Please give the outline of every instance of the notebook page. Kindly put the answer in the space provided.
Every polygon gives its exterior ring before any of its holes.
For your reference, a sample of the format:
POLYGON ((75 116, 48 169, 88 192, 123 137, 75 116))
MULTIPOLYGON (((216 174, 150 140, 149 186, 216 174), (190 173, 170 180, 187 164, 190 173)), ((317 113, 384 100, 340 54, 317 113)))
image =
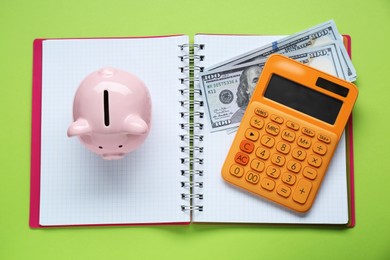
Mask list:
POLYGON ((181 87, 179 79, 184 76, 178 68, 180 64, 178 56, 182 54, 177 45, 188 43, 188 36, 172 36, 166 37, 107 39, 83 39, 47 40, 43 42, 42 112, 40 225, 74 225, 190 222, 189 213, 183 212, 180 207, 184 203, 180 196, 183 191, 180 185, 182 178, 180 171, 183 167, 180 161, 182 154, 179 147, 184 145, 179 137, 182 131, 179 125, 182 121, 179 112, 183 110, 179 102, 183 98, 178 91, 181 87), (152 101, 152 121, 151 132, 143 145, 135 151, 127 155, 124 159, 108 161, 103 159, 84 148, 77 137, 68 138, 66 132, 73 119, 72 115, 73 97, 78 86, 85 76, 98 69, 109 66, 131 72, 139 77, 149 89, 152 101))
MULTIPOLYGON (((221 169, 227 153, 236 133, 229 134, 225 131, 210 133, 209 122, 204 118, 205 127, 202 131, 203 141, 199 145, 204 147, 203 153, 198 155, 203 158, 203 164, 196 167, 203 170, 203 176, 198 178, 198 182, 202 182, 204 187, 193 192, 203 194, 203 200, 196 200, 194 204, 203 205, 203 211, 194 211, 193 222, 260 223, 319 223, 344 224, 348 222, 348 204, 345 136, 343 136, 333 158, 313 206, 309 212, 303 215, 295 213, 276 204, 231 185, 224 181, 221 176, 221 169)), ((218 35, 197 35, 194 42, 206 45, 201 55, 205 55, 205 60, 201 62, 201 66, 207 67, 227 59, 278 39, 283 36, 240 36, 218 35)))

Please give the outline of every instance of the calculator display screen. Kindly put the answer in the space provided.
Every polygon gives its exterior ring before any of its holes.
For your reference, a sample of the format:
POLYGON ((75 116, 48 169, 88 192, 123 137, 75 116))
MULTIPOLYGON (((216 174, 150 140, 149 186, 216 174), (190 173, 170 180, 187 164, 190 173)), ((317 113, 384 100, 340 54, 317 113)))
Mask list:
POLYGON ((330 124, 334 124, 341 108, 343 102, 339 100, 292 81, 275 74, 273 74, 264 95, 267 98, 294 109, 330 124))

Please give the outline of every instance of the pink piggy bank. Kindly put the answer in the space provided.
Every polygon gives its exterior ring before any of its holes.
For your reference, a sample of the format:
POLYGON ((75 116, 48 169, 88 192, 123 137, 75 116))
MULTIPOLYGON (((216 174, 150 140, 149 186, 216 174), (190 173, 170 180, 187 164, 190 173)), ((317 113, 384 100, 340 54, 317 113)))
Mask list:
POLYGON ((151 120, 151 99, 147 88, 142 81, 135 76, 127 72, 112 68, 104 68, 90 74, 82 81, 74 97, 73 110, 73 115, 74 121, 69 127, 67 133, 68 137, 78 136, 81 142, 91 151, 102 156, 102 158, 110 160, 123 158, 125 154, 134 150, 140 146, 145 140, 150 132, 151 120))

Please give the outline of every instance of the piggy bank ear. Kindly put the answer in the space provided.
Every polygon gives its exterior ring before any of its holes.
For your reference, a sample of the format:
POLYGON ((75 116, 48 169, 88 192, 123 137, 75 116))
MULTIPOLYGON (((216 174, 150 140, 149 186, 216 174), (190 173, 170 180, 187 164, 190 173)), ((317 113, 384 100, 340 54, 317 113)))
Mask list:
POLYGON ((87 120, 83 119, 78 119, 70 125, 67 131, 67 133, 68 137, 77 136, 78 136, 90 133, 91 132, 91 128, 87 120))
POLYGON ((125 119, 124 124, 124 131, 130 134, 139 135, 146 134, 149 128, 145 121, 142 118, 137 115, 130 115, 125 119))

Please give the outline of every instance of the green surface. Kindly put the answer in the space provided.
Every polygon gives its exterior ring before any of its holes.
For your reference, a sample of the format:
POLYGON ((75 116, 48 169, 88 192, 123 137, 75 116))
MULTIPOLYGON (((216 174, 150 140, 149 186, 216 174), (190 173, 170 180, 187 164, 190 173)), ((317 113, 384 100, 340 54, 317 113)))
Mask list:
POLYGON ((183 259, 201 258, 210 259, 220 258, 233 259, 281 259, 305 259, 313 257, 319 259, 390 259, 390 200, 389 133, 390 89, 388 81, 390 66, 389 44, 390 0, 352 1, 305 1, 240 1, 232 2, 205 0, 183 1, 155 1, 105 0, 83 1, 1 0, 0 5, 0 99, 1 140, 0 201, 0 259, 128 259, 132 258, 183 259), (31 230, 28 226, 29 199, 30 128, 32 64, 32 42, 34 38, 53 37, 94 37, 159 35, 185 33, 192 37, 196 32, 209 33, 255 34, 291 34, 332 18, 335 20, 340 32, 352 35, 353 62, 357 70, 360 94, 354 112, 356 203, 357 225, 353 229, 271 226, 211 225, 78 228, 31 230))

